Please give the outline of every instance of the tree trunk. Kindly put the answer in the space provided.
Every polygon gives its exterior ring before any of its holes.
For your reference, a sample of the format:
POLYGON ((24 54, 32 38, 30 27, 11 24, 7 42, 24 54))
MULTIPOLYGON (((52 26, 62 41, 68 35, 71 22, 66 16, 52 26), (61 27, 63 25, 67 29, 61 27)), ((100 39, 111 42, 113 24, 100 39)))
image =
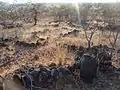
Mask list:
POLYGON ((34 26, 37 25, 37 11, 35 9, 34 21, 34 26))
POLYGON ((91 47, 91 42, 92 41, 88 40, 88 49, 92 48, 91 47))
POLYGON ((34 26, 37 25, 37 20, 35 16, 34 21, 34 26))

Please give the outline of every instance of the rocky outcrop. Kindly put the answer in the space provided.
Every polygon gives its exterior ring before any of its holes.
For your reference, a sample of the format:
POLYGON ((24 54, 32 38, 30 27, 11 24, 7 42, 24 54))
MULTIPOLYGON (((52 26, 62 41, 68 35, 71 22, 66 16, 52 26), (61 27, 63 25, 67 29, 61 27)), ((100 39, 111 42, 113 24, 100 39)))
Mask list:
POLYGON ((85 54, 81 57, 80 62, 80 75, 84 82, 88 83, 92 83, 94 77, 95 78, 96 77, 97 67, 97 63, 94 57, 93 57, 88 54, 85 54))
POLYGON ((71 73, 68 68, 62 67, 63 66, 59 67, 44 67, 42 66, 38 68, 26 68, 17 70, 17 73, 15 75, 17 74, 20 75, 20 79, 21 79, 23 83, 25 88, 29 90, 30 88, 34 88, 32 89, 35 90, 39 88, 47 88, 53 85, 54 85, 54 84, 58 79, 58 78, 66 76, 70 74, 71 74, 71 73))

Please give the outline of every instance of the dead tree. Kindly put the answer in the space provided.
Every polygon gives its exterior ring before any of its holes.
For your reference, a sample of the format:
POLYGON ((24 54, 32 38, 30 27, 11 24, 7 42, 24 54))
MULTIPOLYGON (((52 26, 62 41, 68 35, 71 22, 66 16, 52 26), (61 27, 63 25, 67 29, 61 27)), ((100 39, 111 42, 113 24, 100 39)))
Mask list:
POLYGON ((119 36, 120 30, 119 31, 120 26, 119 23, 119 19, 118 19, 120 16, 119 11, 120 13, 120 10, 116 8, 119 8, 117 7, 118 5, 117 4, 113 4, 113 7, 112 7, 109 5, 105 5, 104 8, 104 14, 103 14, 105 22, 109 24, 106 26, 107 31, 108 29, 109 34, 108 35, 108 39, 112 48, 110 53, 111 55, 112 57, 113 55, 113 51, 117 42, 119 36))
POLYGON ((110 55, 113 56, 113 51, 117 42, 120 32, 120 31, 115 31, 117 32, 110 31, 109 36, 109 41, 112 48, 110 55))
POLYGON ((33 8, 34 12, 34 27, 36 25, 38 20, 37 19, 37 12, 36 8, 33 8))
POLYGON ((88 26, 89 27, 83 30, 84 31, 86 40, 87 40, 88 46, 87 46, 89 50, 91 48, 92 40, 94 34, 97 30, 97 28, 93 26, 92 27, 88 26))
POLYGON ((83 30, 85 34, 85 37, 87 41, 88 46, 87 44, 88 49, 90 49, 92 44, 92 40, 93 36, 98 29, 98 22, 94 22, 94 20, 96 16, 90 20, 89 21, 88 23, 87 21, 83 27, 83 30))
MULTIPOLYGON (((34 26, 37 25, 38 22, 42 15, 44 15, 44 14, 46 11, 45 5, 43 4, 32 4, 32 8, 31 13, 32 11, 31 16, 32 17, 34 24, 34 26)), ((30 6, 30 8, 31 8, 31 7, 30 6)))
POLYGON ((98 29, 99 27, 98 23, 97 18, 100 17, 100 13, 99 10, 100 12, 99 8, 98 8, 93 4, 88 4, 90 5, 87 4, 82 6, 84 7, 82 11, 81 9, 81 18, 82 16, 81 24, 83 28, 84 34, 85 32, 85 37, 87 41, 88 46, 87 44, 88 49, 90 49, 92 44, 92 39, 95 33, 98 29))

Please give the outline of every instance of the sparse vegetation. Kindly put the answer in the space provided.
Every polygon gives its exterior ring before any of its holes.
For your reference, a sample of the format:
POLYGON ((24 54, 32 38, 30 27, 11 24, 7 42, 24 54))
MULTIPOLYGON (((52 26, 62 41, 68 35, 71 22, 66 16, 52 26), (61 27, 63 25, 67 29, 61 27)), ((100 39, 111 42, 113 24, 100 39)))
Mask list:
MULTIPOLYGON (((0 73, 1 79, 6 83, 4 83, 9 90, 17 90, 17 85, 19 88, 19 90, 23 90, 25 88, 29 90, 43 90, 41 89, 61 90, 59 89, 65 90, 69 89, 74 90, 91 90, 95 89, 106 90, 119 90, 120 87, 118 83, 120 83, 119 77, 120 75, 120 52, 119 54, 120 48, 120 24, 119 16, 120 16, 119 4, 116 3, 112 4, 92 3, 84 4, 86 3, 80 4, 41 4, 37 3, 15 4, 8 4, 0 3, 0 73), (91 87, 86 86, 88 82, 91 83, 91 87)), ((1 85, 3 81, 0 80, 1 85)))

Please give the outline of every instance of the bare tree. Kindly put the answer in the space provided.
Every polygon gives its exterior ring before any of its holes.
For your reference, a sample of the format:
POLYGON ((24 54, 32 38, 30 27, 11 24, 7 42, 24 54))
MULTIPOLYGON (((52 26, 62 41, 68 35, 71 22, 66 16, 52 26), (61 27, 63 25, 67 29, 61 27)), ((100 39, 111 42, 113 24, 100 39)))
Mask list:
POLYGON ((81 23, 82 27, 83 25, 83 30, 85 34, 85 37, 87 41, 88 46, 87 46, 89 50, 92 44, 92 40, 93 36, 98 29, 98 23, 96 19, 101 16, 99 16, 99 11, 98 13, 99 9, 94 7, 94 5, 87 4, 87 5, 84 6, 83 4, 84 8, 85 9, 81 10, 82 15, 81 13, 82 20, 81 23))
POLYGON ((92 38, 96 30, 97 29, 91 29, 90 31, 90 28, 88 32, 85 28, 84 30, 86 39, 88 43, 88 48, 90 48, 92 43, 92 38))
POLYGON ((37 25, 38 22, 40 18, 41 15, 42 17, 42 13, 46 12, 45 11, 45 7, 44 4, 33 4, 29 7, 30 11, 29 12, 31 17, 29 17, 33 20, 34 26, 37 25))
POLYGON ((111 56, 113 56, 113 51, 117 42, 119 35, 120 31, 119 27, 120 29, 120 24, 119 26, 120 20, 118 18, 120 17, 120 13, 118 12, 120 12, 119 8, 119 4, 105 4, 103 8, 104 10, 103 14, 104 18, 104 22, 109 24, 107 25, 106 26, 106 30, 109 30, 106 32, 110 34, 108 34, 108 39, 112 48, 111 51, 111 56))
POLYGON ((34 14, 33 18, 34 16, 34 27, 36 25, 38 20, 37 17, 37 11, 35 7, 33 9, 34 14))
POLYGON ((93 36, 98 29, 98 25, 96 21, 96 23, 94 23, 91 21, 89 21, 89 22, 85 28, 82 28, 85 30, 83 30, 85 34, 85 37, 87 41, 88 45, 88 47, 87 45, 88 49, 90 49, 92 44, 92 40, 93 36))
POLYGON ((113 51, 117 42, 120 32, 120 31, 118 31, 114 32, 110 31, 109 36, 109 40, 110 44, 112 47, 111 54, 110 52, 111 56, 113 55, 113 51))

